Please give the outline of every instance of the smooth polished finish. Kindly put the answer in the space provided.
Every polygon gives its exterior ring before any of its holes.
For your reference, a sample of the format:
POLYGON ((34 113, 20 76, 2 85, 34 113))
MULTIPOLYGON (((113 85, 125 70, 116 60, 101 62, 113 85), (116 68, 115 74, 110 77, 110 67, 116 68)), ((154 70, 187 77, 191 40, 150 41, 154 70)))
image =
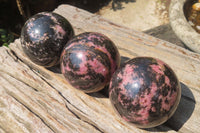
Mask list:
POLYGON ((191 133, 198 133, 200 130, 200 75, 200 54, 195 53, 168 42, 128 28, 109 21, 98 15, 90 13, 84 10, 68 5, 61 5, 54 11, 59 14, 60 14, 69 20, 73 26, 76 34, 78 34, 89 31, 93 31, 105 34, 107 36, 113 41, 118 48, 123 62, 129 58, 133 58, 139 56, 149 56, 158 58, 162 60, 172 67, 178 78, 181 84, 182 94, 179 105, 175 113, 166 123, 154 128, 148 129, 141 129, 136 127, 121 119, 115 113, 107 96, 102 96, 102 93, 86 94, 68 84, 60 72, 59 74, 56 66, 55 71, 47 69, 34 63, 25 55, 21 49, 21 44, 19 38, 9 45, 9 48, 5 47, 0 47, 0 102, 1 109, 0 122, 0 132, 18 133, 36 132, 47 133, 66 133, 70 132, 81 133, 150 133, 156 133, 160 132, 165 133, 191 133))
POLYGON ((28 20, 25 24, 21 32, 21 41, 22 47, 27 56, 35 63, 46 67, 50 67, 55 65, 59 63, 60 54, 61 54, 63 48, 68 41, 73 37, 74 33, 73 29, 71 25, 65 18, 58 14, 54 13, 47 12, 43 12, 35 15, 28 20))
POLYGON ((157 126, 163 123, 169 119, 175 111, 179 103, 181 95, 181 91, 180 84, 175 74, 171 68, 166 64, 160 60, 154 58, 148 57, 138 57, 132 59, 126 63, 116 71, 111 80, 109 91, 110 100, 113 106, 120 116, 125 120, 141 128, 148 128, 157 126))
POLYGON ((87 93, 94 92, 95 92, 104 88, 108 83, 109 82, 112 75, 118 67, 120 62, 120 58, 119 53, 115 45, 109 38, 102 34, 93 32, 87 32, 76 36, 76 37, 69 41, 61 55, 61 68, 62 72, 69 83, 73 86, 78 89, 80 89, 87 93))

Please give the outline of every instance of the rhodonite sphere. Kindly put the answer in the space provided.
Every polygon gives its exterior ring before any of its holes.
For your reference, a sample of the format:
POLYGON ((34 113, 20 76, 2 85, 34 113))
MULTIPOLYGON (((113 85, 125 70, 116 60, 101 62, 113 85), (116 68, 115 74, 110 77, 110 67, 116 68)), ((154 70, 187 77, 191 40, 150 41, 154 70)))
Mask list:
POLYGON ((179 103, 181 95, 181 89, 180 84, 175 74, 171 68, 167 64, 160 60, 155 58, 149 57, 138 57, 130 60, 121 66, 112 76, 109 88, 109 96, 112 104, 117 113, 125 120, 133 124, 138 127, 143 128, 148 128, 158 126, 166 121, 172 116, 176 109, 179 103))
POLYGON ((118 67, 120 62, 120 56, 118 50, 113 42, 106 36, 102 34, 94 32, 86 32, 76 36, 68 42, 61 55, 61 70, 64 76, 69 83, 74 87, 83 91, 87 93, 95 92, 100 90, 104 88, 109 82, 112 75, 118 67))
POLYGON ((49 12, 43 12, 35 15, 28 19, 24 25, 21 32, 21 45, 25 53, 30 59, 30 60, 39 65, 47 67, 51 67, 58 64, 59 63, 60 55, 64 47, 69 40, 73 37, 74 33, 73 29, 70 23, 65 18, 58 14, 49 12))

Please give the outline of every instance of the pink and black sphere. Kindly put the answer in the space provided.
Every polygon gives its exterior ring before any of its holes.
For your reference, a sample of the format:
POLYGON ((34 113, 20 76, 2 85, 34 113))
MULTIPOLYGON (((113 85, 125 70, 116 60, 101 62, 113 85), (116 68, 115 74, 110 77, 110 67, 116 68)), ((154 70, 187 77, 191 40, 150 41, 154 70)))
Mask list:
POLYGON ((109 90, 109 96, 112 104, 117 113, 125 120, 133 124, 138 127, 143 128, 147 128, 154 127, 163 123, 171 117, 175 111, 179 103, 181 95, 181 89, 180 84, 175 74, 171 68, 165 63, 161 60, 149 57, 138 57, 128 61, 124 64, 114 73, 110 83, 109 90))
POLYGON ((25 53, 34 63, 47 67, 51 67, 58 64, 60 62, 62 73, 68 82, 74 87, 87 93, 96 92, 102 89, 109 84, 109 96, 111 103, 118 114, 125 120, 141 128, 147 128, 154 127, 163 123, 171 117, 175 111, 179 103, 181 95, 181 89, 180 84, 173 70, 164 62, 158 59, 150 57, 139 57, 132 59, 125 63, 119 68, 120 60, 120 56, 117 48, 113 42, 106 36, 100 33, 94 32, 85 32, 74 37, 74 32, 70 23, 63 17, 55 13, 42 12, 35 15, 26 22, 21 32, 21 45, 25 53))
POLYGON ((74 32, 72 27, 70 23, 65 18, 58 14, 49 12, 43 12, 35 15, 28 19, 24 25, 21 32, 21 45, 25 53, 30 59, 30 60, 39 65, 47 67, 51 67, 58 64, 59 63, 60 55, 64 47, 69 40, 70 39, 74 36, 74 32))
POLYGON ((68 42, 61 55, 61 70, 64 76, 69 83, 74 87, 83 91, 87 93, 95 92, 100 90, 104 88, 105 86, 109 84, 110 79, 113 74, 118 67, 120 62, 120 56, 116 46, 115 45, 108 37, 102 34, 94 32, 86 32, 76 36, 68 42))

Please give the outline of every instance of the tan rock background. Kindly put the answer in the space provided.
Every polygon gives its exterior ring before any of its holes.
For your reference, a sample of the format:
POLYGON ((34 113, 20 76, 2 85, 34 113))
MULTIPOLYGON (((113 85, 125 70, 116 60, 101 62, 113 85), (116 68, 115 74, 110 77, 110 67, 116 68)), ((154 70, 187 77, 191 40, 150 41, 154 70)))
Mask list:
POLYGON ((171 0, 137 0, 134 2, 130 2, 128 3, 122 2, 122 9, 119 9, 115 11, 111 8, 112 6, 111 2, 109 5, 108 5, 104 7, 98 12, 97 13, 106 18, 116 23, 129 27, 129 28, 141 31, 144 31, 161 25, 169 23, 168 16, 168 11, 169 5, 171 0))

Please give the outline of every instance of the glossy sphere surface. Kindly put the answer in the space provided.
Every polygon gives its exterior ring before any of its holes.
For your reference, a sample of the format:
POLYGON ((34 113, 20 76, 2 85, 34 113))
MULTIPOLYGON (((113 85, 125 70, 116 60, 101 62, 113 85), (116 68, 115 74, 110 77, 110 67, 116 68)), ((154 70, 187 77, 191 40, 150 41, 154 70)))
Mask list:
POLYGON ((59 63, 60 55, 64 47, 69 40, 73 37, 74 33, 74 32, 71 25, 65 18, 58 14, 54 13, 47 12, 43 12, 35 15, 28 20, 27 21, 23 27, 21 33, 21 41, 22 47, 27 56, 35 63, 46 67, 50 67, 55 65, 59 63))
POLYGON ((112 104, 114 108, 123 119, 133 124, 138 127, 143 128, 147 128, 154 127, 163 123, 170 118, 175 111, 179 103, 181 95, 181 91, 180 84, 175 74, 169 66, 160 60, 154 58, 148 57, 139 57, 130 60, 127 62, 114 73, 110 83, 109 90, 109 96, 112 104))
POLYGON ((69 83, 76 88, 81 90, 87 93, 94 92, 98 91, 104 88, 104 86, 108 84, 112 75, 118 67, 120 62, 120 58, 119 53, 116 47, 112 41, 109 38, 102 34, 98 33, 91 32, 87 32, 79 35, 75 37, 71 40, 69 42, 64 49, 61 56, 61 70, 63 74, 69 83))

